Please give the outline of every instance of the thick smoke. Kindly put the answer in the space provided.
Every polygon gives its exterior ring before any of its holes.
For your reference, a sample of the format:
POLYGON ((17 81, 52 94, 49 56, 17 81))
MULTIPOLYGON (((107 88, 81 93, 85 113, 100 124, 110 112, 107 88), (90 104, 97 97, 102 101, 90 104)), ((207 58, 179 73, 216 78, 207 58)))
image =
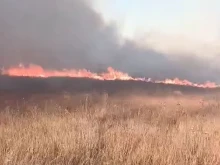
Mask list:
POLYGON ((159 79, 176 77, 183 78, 198 82, 208 80, 218 81, 214 75, 218 74, 218 71, 211 70, 209 66, 205 67, 204 62, 194 58, 169 59, 166 55, 158 53, 150 49, 138 46, 134 41, 125 41, 121 45, 117 29, 114 25, 106 25, 99 14, 92 9, 89 4, 82 0, 0 0, 0 67, 6 67, 22 63, 27 64, 32 63, 40 65, 46 68, 52 68, 56 69, 67 68, 84 68, 99 72, 104 70, 110 66, 128 73, 134 76, 142 76, 155 78, 159 79))

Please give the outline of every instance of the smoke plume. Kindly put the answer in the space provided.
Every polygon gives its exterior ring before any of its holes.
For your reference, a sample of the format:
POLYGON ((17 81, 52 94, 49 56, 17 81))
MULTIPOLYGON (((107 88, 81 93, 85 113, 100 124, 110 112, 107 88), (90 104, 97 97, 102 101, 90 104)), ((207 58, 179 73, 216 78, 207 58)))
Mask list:
POLYGON ((122 43, 115 24, 107 24, 103 21, 102 16, 95 12, 87 2, 82 0, 4 0, 0 0, 0 67, 7 67, 17 65, 20 63, 27 64, 31 63, 39 65, 45 68, 55 69, 70 68, 78 69, 83 68, 99 72, 105 70, 109 66, 127 73, 133 76, 142 76, 160 79, 177 77, 198 82, 209 80, 214 81, 220 80, 216 77, 220 70, 215 70, 211 67, 206 65, 204 61, 192 56, 190 56, 173 59, 164 54, 156 52, 149 48, 140 46, 134 41, 130 40, 126 40, 122 43))

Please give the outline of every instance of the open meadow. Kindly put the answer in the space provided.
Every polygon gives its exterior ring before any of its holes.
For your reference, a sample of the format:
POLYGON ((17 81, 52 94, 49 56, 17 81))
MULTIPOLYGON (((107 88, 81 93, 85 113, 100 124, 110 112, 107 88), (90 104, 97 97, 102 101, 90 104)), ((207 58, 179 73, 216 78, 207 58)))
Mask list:
POLYGON ((1 107, 0 118, 0 164, 6 165, 43 164, 47 165, 66 164, 73 165, 77 164, 92 165, 106 164, 111 165, 140 165, 144 164, 155 165, 169 165, 173 164, 184 165, 215 165, 220 164, 220 100, 215 96, 182 95, 178 92, 173 95, 159 97, 133 94, 121 95, 114 95, 110 96, 106 93, 73 94, 67 93, 56 95, 36 94, 31 97, 21 99, 18 101, 10 102, 10 97, 1 97, 1 103, 5 105, 1 107))

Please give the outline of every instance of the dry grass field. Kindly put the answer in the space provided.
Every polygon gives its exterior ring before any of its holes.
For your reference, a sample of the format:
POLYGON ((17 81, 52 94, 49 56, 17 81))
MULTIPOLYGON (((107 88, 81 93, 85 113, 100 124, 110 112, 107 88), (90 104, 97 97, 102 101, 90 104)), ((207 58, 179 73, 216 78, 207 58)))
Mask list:
POLYGON ((0 164, 5 165, 56 165, 60 164, 71 165, 160 165, 215 165, 220 164, 220 100, 210 96, 205 98, 201 96, 186 96, 182 95, 162 97, 154 97, 132 94, 125 96, 109 96, 106 94, 92 94, 71 95, 66 93, 61 95, 53 96, 45 96, 38 95, 12 103, 5 98, 4 103, 0 113, 0 164))

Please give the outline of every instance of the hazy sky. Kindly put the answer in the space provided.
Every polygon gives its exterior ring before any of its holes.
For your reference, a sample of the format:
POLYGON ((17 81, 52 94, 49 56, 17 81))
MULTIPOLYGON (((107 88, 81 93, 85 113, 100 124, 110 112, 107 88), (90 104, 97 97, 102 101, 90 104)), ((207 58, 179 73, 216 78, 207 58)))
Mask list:
POLYGON ((220 0, 97 0, 94 5, 97 11, 101 12, 106 21, 116 21, 122 34, 127 37, 135 38, 138 36, 144 37, 146 42, 158 51, 180 53, 194 53, 200 56, 214 56, 220 53, 219 47, 220 39, 220 0))
POLYGON ((189 35, 193 35, 197 37, 201 37, 202 39, 207 40, 202 36, 208 36, 210 40, 213 39, 217 39, 219 34, 220 10, 220 0, 97 0, 95 4, 96 8, 101 11, 105 19, 110 20, 115 20, 119 22, 123 27, 122 32, 128 36, 132 36, 136 30, 141 30, 142 32, 157 31, 174 34, 175 33, 180 33, 189 35), (208 31, 205 30, 212 30, 208 31))

